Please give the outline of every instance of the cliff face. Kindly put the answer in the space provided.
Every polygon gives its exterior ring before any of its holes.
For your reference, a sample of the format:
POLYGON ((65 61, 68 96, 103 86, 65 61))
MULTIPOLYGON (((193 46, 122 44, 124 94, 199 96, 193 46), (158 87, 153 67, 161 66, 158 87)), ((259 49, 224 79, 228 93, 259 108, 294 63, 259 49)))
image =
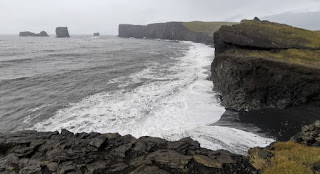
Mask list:
POLYGON ((28 31, 24 32, 20 32, 19 35, 21 37, 48 37, 49 35, 44 31, 43 31, 38 34, 31 32, 28 31))
POLYGON ((123 173, 138 174, 189 174, 204 174, 217 173, 222 174, 237 173, 248 174, 257 173, 248 160, 241 156, 232 154, 226 151, 221 150, 217 151, 211 151, 200 147, 199 143, 189 138, 174 142, 169 142, 159 138, 144 137, 137 139, 129 135, 125 136, 121 136, 117 134, 82 133, 78 134, 74 134, 63 129, 60 134, 57 132, 37 132, 33 131, 19 132, 6 135, 0 134, 0 173, 19 173, 23 174, 36 173, 57 173, 61 174, 68 173, 92 173, 96 174, 101 173, 119 174, 123 173))
POLYGON ((214 34, 214 41, 216 49, 216 57, 212 64, 212 76, 214 84, 216 90, 222 94, 222 104, 228 108, 239 110, 257 110, 265 108, 286 108, 291 106, 306 105, 320 106, 320 35, 315 32, 292 27, 291 26, 263 21, 244 21, 238 25, 222 27, 219 31, 214 34))
POLYGON ((210 24, 215 26, 215 28, 208 26, 209 24, 205 25, 197 23, 170 22, 166 23, 150 24, 145 26, 143 25, 139 25, 119 24, 119 37, 123 37, 130 38, 128 37, 141 38, 148 38, 161 39, 178 40, 191 41, 201 43, 212 44, 213 37, 213 33, 222 26, 230 23, 226 23, 210 24), (199 27, 204 28, 203 30, 199 30, 199 27), (199 26, 198 27, 193 26, 199 26))

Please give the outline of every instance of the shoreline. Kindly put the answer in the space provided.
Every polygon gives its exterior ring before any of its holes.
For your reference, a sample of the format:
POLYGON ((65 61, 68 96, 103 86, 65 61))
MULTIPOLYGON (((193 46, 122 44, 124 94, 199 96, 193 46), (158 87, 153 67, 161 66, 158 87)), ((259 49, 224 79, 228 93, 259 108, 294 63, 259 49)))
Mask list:
MULTIPOLYGON (((210 68, 210 64, 214 57, 214 48, 204 44, 185 41, 181 41, 181 44, 190 44, 189 49, 184 57, 178 58, 180 62, 172 68, 178 69, 181 75, 176 76, 179 79, 169 82, 173 84, 179 83, 179 85, 166 95, 162 97, 161 89, 165 87, 160 85, 140 86, 139 90, 135 90, 124 95, 133 95, 137 98, 131 97, 129 102, 138 100, 139 96, 150 98, 154 103, 149 104, 151 108, 148 114, 140 113, 140 115, 130 118, 133 120, 124 120, 124 123, 117 123, 108 126, 108 120, 105 120, 110 116, 106 114, 106 118, 94 116, 94 111, 99 108, 104 109, 103 105, 108 105, 108 96, 103 93, 102 97, 98 94, 84 98, 81 102, 57 112, 56 116, 42 123, 42 128, 37 124, 32 130, 47 131, 66 129, 74 133, 83 132, 93 132, 105 133, 116 132, 122 135, 131 135, 137 138, 144 136, 150 136, 162 138, 171 141, 177 141, 182 138, 189 137, 199 142, 201 146, 213 150, 224 149, 239 154, 246 154, 248 149, 256 146, 265 147, 274 141, 269 138, 257 135, 252 132, 230 127, 213 126, 211 125, 220 120, 226 108, 221 106, 216 92, 212 91, 213 83, 208 79, 210 68), (88 126, 80 120, 72 117, 82 118, 86 112, 88 118, 92 118, 94 127, 88 126), (146 96, 151 89, 152 89, 151 95, 146 96), (86 103, 94 104, 87 107, 86 103), (84 112, 82 108, 89 110, 84 112), (85 130, 80 128, 85 126, 85 130), (96 100, 100 102, 95 104, 96 100), (73 118, 72 120, 67 118, 73 118)), ((127 114, 120 117, 121 120, 131 116, 127 114)), ((143 76, 148 76, 148 72, 143 76)), ((169 75, 167 78, 172 79, 169 75)))
POLYGON ((278 141, 289 141, 291 137, 292 137, 301 131, 302 126, 311 124, 320 119, 320 107, 311 107, 301 106, 299 107, 293 107, 286 109, 265 109, 257 111, 241 112, 234 111, 228 110, 216 124, 226 126, 236 126, 238 129, 245 130, 256 133, 269 138, 273 138, 278 141))

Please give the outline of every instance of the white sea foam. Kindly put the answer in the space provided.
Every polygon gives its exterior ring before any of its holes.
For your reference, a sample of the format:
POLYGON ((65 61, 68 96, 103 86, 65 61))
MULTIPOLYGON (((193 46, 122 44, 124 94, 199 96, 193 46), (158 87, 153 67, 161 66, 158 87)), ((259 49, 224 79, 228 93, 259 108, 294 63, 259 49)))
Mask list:
POLYGON ((147 136, 155 136, 172 140, 178 140, 185 137, 190 137, 200 142, 202 146, 213 150, 220 149, 224 149, 243 154, 251 147, 260 146, 266 146, 274 140, 261 137, 254 134, 231 128, 215 126, 209 126, 219 120, 225 109, 219 105, 219 101, 216 97, 216 93, 212 91, 212 82, 208 81, 205 68, 212 62, 213 58, 214 49, 202 44, 190 43, 190 48, 185 57, 177 58, 171 58, 179 61, 173 66, 164 65, 154 62, 149 62, 146 64, 147 68, 140 72, 133 74, 129 77, 122 77, 109 81, 109 83, 119 83, 121 87, 125 87, 131 84, 142 82, 144 84, 130 90, 123 89, 119 91, 98 93, 87 97, 78 103, 71 104, 64 109, 60 110, 51 118, 35 125, 34 129, 41 131, 48 131, 59 130, 64 128, 74 132, 118 132, 123 135, 127 134, 131 134, 136 137, 147 136), (162 73, 162 71, 169 71, 170 73, 162 73))

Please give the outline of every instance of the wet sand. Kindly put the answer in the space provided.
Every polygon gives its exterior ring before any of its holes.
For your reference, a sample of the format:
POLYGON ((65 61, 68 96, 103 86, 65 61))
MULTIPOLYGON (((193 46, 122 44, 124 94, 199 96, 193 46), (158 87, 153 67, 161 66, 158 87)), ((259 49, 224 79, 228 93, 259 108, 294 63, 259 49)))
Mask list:
POLYGON ((305 125, 310 124, 317 120, 320 120, 320 107, 294 107, 287 109, 266 109, 258 111, 242 112, 236 112, 231 110, 227 110, 218 122, 213 125, 232 127, 251 132, 258 134, 262 136, 269 137, 273 138, 279 141, 288 141, 293 136, 300 131, 302 126, 305 125))

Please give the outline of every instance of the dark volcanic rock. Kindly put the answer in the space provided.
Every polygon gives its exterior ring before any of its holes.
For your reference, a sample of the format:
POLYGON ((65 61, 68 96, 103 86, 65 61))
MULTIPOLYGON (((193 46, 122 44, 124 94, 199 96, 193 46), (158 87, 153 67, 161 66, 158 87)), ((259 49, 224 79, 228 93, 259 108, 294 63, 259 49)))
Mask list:
POLYGON ((100 36, 100 33, 96 32, 98 33, 94 33, 93 36, 100 36))
POLYGON ((21 37, 48 37, 49 35, 44 31, 42 31, 38 34, 31 32, 28 31, 24 32, 20 32, 19 35, 21 37))
POLYGON ((200 148, 199 144, 189 138, 174 142, 168 142, 162 139, 149 137, 144 137, 137 139, 131 136, 121 136, 117 134, 111 134, 85 133, 75 134, 65 131, 60 134, 57 132, 44 132, 27 131, 8 134, 0 134, 0 172, 5 173, 24 173, 28 174, 35 173, 111 173, 118 174, 122 173, 141 174, 148 174, 152 173, 157 174, 178 174, 183 173, 202 174, 217 173, 222 174, 237 173, 250 174, 257 172, 249 163, 247 159, 241 156, 232 154, 226 151, 211 151, 206 149, 200 148))
POLYGON ((300 132, 291 139, 301 144, 304 144, 310 146, 315 146, 320 147, 320 121, 316 121, 315 123, 309 125, 303 126, 301 132, 300 132))
POLYGON ((294 106, 306 105, 320 107, 320 35, 315 32, 292 27, 287 25, 280 24, 263 21, 243 21, 242 24, 222 27, 219 31, 214 34, 214 41, 216 49, 216 55, 211 68, 215 90, 221 93, 222 97, 222 104, 228 108, 236 110, 257 110, 267 108, 286 108, 294 106))
POLYGON ((195 42, 212 44, 212 40, 213 38, 211 33, 211 37, 209 33, 201 32, 194 32, 185 27, 182 22, 170 22, 166 23, 150 24, 145 26, 143 25, 138 25, 120 24, 119 27, 119 37, 123 37, 130 38, 128 37, 141 38, 166 39, 171 40, 178 40, 191 41, 195 42))
POLYGON ((56 37, 59 38, 65 38, 68 37, 66 38, 70 37, 69 32, 67 27, 57 27, 56 30, 56 37))
POLYGON ((257 17, 256 17, 252 20, 256 21, 260 21, 261 20, 257 17))

